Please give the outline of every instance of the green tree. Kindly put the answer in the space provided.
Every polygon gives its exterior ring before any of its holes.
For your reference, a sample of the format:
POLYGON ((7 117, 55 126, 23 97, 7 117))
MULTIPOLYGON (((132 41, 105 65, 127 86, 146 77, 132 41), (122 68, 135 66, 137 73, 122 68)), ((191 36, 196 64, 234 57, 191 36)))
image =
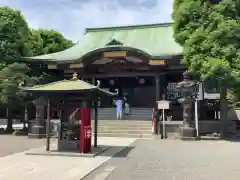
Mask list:
POLYGON ((35 56, 39 55, 44 54, 43 43, 43 39, 42 39, 40 34, 39 31, 35 30, 31 30, 29 33, 27 41, 25 43, 25 47, 26 51, 25 55, 28 56, 35 56))
POLYGON ((24 18, 19 11, 15 10, 5 6, 6 7, 0 7, 0 99, 1 103, 7 106, 8 114, 8 123, 7 130, 10 131, 12 130, 12 112, 14 108, 18 108, 25 103, 29 101, 29 97, 18 88, 18 84, 23 81, 30 85, 32 81, 33 82, 44 83, 51 81, 56 78, 49 74, 45 66, 38 67, 34 66, 29 67, 25 64, 20 64, 19 61, 22 56, 33 56, 52 53, 64 50, 72 46, 73 45, 72 41, 65 39, 62 34, 56 31, 52 30, 46 30, 42 29, 36 30, 30 30, 27 23, 24 18))
POLYGON ((9 65, 0 71, 0 100, 7 108, 7 115, 8 121, 7 128, 7 132, 12 132, 12 119, 13 115, 12 113, 14 109, 21 107, 19 106, 24 106, 24 101, 25 101, 30 98, 29 97, 25 92, 21 91, 20 92, 19 85, 20 83, 24 82, 25 84, 32 85, 38 82, 39 78, 35 77, 30 77, 28 74, 31 70, 26 64, 14 63, 10 65, 9 65))
POLYGON ((25 50, 25 43, 28 37, 29 31, 28 25, 24 18, 20 12, 21 11, 14 10, 8 7, 4 6, 5 7, 0 7, 0 68, 19 60, 24 54, 25 50))
MULTIPOLYGON (((26 48, 28 51, 28 56, 34 56, 53 53, 65 50, 73 46, 73 42, 72 41, 67 39, 60 33, 56 31, 52 30, 41 29, 35 30, 33 28, 29 34, 28 40, 25 44, 26 48)), ((54 74, 49 72, 45 65, 42 62, 42 65, 35 66, 35 62, 31 64, 31 69, 32 69, 30 74, 33 76, 40 76, 45 77, 38 83, 46 83, 54 81, 59 79, 59 76, 54 76, 54 74)))
POLYGON ((184 55, 183 62, 187 65, 189 70, 195 73, 200 78, 203 80, 208 79, 216 79, 220 85, 220 99, 221 105, 220 109, 221 127, 221 136, 225 137, 227 132, 226 129, 228 105, 227 102, 227 89, 239 83, 240 71, 240 19, 239 21, 240 13, 240 1, 230 0, 198 0, 194 1, 188 0, 174 0, 174 7, 172 15, 174 22, 173 28, 174 30, 174 36, 177 42, 183 46, 184 50, 184 55))
MULTIPOLYGON (((52 30, 41 29, 35 30, 33 28, 29 34, 28 40, 25 44, 26 48, 28 51, 28 56, 34 56, 53 53, 65 50, 73 46, 73 42, 72 41, 67 39, 60 33, 56 31, 52 30)), ((55 76, 54 73, 49 72, 45 65, 42 63, 40 67, 38 62, 38 64, 36 67, 34 62, 31 65, 31 70, 32 68, 30 75, 33 76, 39 76, 43 77, 39 83, 46 83, 54 81, 59 79, 59 75, 55 76)))
POLYGON ((41 38, 43 43, 43 50, 42 54, 48 54, 57 52, 62 51, 68 48, 72 47, 73 44, 71 40, 69 40, 65 39, 63 35, 60 33, 54 30, 38 29, 40 30, 33 30, 32 32, 40 35, 41 38))
POLYGON ((25 44, 25 46, 27 50, 27 56, 35 56, 44 54, 48 54, 57 52, 62 51, 73 46, 73 42, 72 41, 65 38, 64 37, 62 34, 58 32, 53 30, 39 29, 38 30, 32 29, 29 34, 28 39, 25 44))

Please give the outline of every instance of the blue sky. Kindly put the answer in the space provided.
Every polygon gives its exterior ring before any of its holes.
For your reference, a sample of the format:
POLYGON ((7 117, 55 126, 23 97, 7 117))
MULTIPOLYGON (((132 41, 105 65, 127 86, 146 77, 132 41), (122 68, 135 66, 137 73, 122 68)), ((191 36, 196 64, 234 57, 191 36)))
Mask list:
POLYGON ((64 34, 65 37, 76 41, 82 36, 84 29, 88 27, 117 26, 122 25, 145 24, 154 23, 171 22, 171 16, 173 0, 0 0, 0 6, 6 5, 12 8, 19 9, 25 17, 31 28, 39 28, 54 29, 64 34))

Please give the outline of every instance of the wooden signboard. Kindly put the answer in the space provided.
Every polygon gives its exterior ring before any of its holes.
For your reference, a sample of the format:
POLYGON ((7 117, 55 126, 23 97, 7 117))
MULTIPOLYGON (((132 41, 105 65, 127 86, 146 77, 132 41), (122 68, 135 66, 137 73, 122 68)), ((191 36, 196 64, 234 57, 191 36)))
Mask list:
POLYGON ((158 107, 158 109, 170 109, 171 107, 171 102, 170 101, 162 100, 161 101, 157 101, 158 107))

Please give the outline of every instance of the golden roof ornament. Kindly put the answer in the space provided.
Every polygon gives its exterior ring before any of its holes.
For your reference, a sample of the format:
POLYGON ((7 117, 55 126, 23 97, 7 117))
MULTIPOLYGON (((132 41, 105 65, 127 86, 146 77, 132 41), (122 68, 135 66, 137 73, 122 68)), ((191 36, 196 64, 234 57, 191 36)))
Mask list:
POLYGON ((78 73, 75 72, 74 71, 72 80, 78 80, 78 73))

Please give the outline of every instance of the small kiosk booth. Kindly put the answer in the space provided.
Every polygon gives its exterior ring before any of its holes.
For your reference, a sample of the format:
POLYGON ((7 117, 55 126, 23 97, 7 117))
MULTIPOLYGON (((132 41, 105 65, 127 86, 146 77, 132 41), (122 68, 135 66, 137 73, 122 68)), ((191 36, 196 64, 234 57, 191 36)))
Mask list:
POLYGON ((118 92, 114 93, 99 88, 100 83, 99 81, 97 85, 93 85, 83 81, 79 80, 75 72, 71 80, 67 80, 59 81, 52 83, 30 87, 20 87, 22 90, 30 93, 38 98, 43 96, 47 101, 47 110, 46 133, 46 151, 50 151, 50 139, 51 125, 50 108, 52 102, 59 102, 60 118, 60 124, 58 140, 58 151, 71 151, 85 153, 91 153, 92 141, 92 127, 91 123, 92 119, 91 114, 92 107, 94 106, 95 111, 94 124, 94 147, 97 147, 97 106, 97 101, 98 97, 107 96, 114 96, 118 94, 118 92), (74 122, 69 119, 69 112, 71 112, 74 108, 78 116, 74 122))

